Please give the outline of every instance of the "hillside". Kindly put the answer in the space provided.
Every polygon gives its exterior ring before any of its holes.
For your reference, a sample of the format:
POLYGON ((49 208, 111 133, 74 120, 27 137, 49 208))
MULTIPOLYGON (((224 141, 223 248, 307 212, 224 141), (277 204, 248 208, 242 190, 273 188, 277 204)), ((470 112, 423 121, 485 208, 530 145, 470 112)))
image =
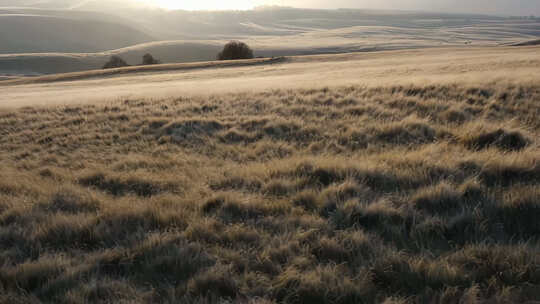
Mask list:
POLYGON ((275 58, 264 58, 241 60, 216 61, 189 63, 165 64, 142 65, 117 68, 103 69, 88 71, 68 73, 31 77, 15 77, 7 78, 0 82, 0 86, 7 86, 31 84, 62 82, 78 80, 95 79, 114 77, 136 74, 144 74, 164 72, 178 72, 202 70, 208 69, 213 70, 223 68, 231 68, 249 66, 255 66, 271 64, 278 64, 287 60, 283 57, 277 57, 275 58))
POLYGON ((214 60, 222 45, 214 42, 190 42, 178 41, 176 42, 168 42, 148 43, 100 53, 64 53, 12 54, 4 55, 0 54, 0 74, 16 76, 31 76, 74 72, 99 69, 107 62, 112 55, 118 55, 125 59, 129 64, 136 65, 141 63, 143 54, 150 53, 164 62, 198 62, 206 60, 214 60))
POLYGON ((539 46, 525 47, 504 46, 506 47, 476 47, 442 48, 354 53, 325 55, 293 56, 264 65, 248 65, 234 67, 235 63, 190 63, 187 67, 204 67, 186 70, 183 64, 146 67, 134 67, 112 71, 95 71, 75 73, 74 79, 67 75, 53 75, 34 78, 21 78, 1 83, 0 107, 17 107, 40 104, 92 103, 122 99, 155 98, 203 94, 216 94, 279 88, 284 89, 309 88, 314 85, 355 85, 368 86, 442 83, 446 84, 455 82, 466 83, 470 81, 488 83, 497 81, 502 78, 514 81, 533 82, 537 80, 540 63, 539 46), (213 65, 233 65, 233 67, 211 69, 213 65), (58 83, 46 83, 55 80, 66 80, 58 83), (17 84, 26 83, 26 85, 8 85, 12 83, 17 84))
POLYGON ((142 3, 135 0, 36 0, 0 0, 0 7, 28 7, 44 9, 66 9, 75 10, 73 9, 82 10, 107 11, 114 9, 139 8, 146 7, 142 3))
POLYGON ((124 47, 154 40, 151 36, 129 26, 113 22, 79 18, 64 13, 65 17, 46 15, 36 15, 37 11, 32 14, 21 14, 13 13, 0 15, 0 38, 2 42, 0 46, 0 54, 19 53, 37 53, 60 52, 67 53, 84 51, 89 52, 95 52, 124 47))
POLYGON ((278 63, 245 66, 202 68, 191 70, 145 71, 76 80, 1 86, 0 104, 0 250, 0 303, 386 303, 533 303, 540 298, 540 73, 540 50, 534 47, 453 48, 397 51, 337 55, 288 57, 278 63))
POLYGON ((167 63, 206 61, 215 59, 217 51, 227 40, 239 39, 249 43, 255 50, 257 56, 282 56, 433 47, 509 45, 538 39, 540 35, 540 24, 537 19, 505 18, 488 16, 408 12, 356 10, 316 10, 281 8, 270 8, 247 11, 200 12, 130 9, 112 9, 93 10, 76 7, 70 9, 0 8, 0 75, 34 75, 72 72, 99 68, 113 53, 122 56, 131 64, 138 64, 142 55, 149 52, 167 63))

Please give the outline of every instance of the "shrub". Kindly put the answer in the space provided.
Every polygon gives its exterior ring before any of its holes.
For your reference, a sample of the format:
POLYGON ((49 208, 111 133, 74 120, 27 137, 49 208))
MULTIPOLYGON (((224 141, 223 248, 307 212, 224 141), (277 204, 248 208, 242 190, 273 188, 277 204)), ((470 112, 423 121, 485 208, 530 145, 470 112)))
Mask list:
POLYGON ((129 66, 125 60, 118 56, 114 55, 112 56, 111 56, 109 60, 103 67, 103 69, 107 69, 123 67, 129 66))
POLYGON ((144 55, 142 59, 142 65, 149 65, 160 64, 161 62, 153 57, 151 54, 148 53, 144 55))
POLYGON ((222 51, 218 54, 217 59, 220 60, 231 60, 246 59, 250 59, 254 58, 253 52, 251 48, 246 44, 242 42, 236 41, 231 41, 225 45, 222 51))

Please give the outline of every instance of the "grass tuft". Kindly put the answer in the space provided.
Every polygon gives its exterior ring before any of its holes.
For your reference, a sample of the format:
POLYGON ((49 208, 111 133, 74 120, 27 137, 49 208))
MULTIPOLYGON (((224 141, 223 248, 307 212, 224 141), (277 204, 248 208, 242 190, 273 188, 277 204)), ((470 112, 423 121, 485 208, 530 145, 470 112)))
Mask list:
POLYGON ((483 133, 475 134, 469 134, 468 137, 464 138, 464 142, 467 147, 471 149, 475 149, 480 150, 485 149, 491 147, 495 147, 502 150, 507 151, 517 151, 521 150, 525 148, 530 144, 530 140, 524 136, 521 132, 517 131, 507 131, 503 129, 499 129, 492 131, 483 133))

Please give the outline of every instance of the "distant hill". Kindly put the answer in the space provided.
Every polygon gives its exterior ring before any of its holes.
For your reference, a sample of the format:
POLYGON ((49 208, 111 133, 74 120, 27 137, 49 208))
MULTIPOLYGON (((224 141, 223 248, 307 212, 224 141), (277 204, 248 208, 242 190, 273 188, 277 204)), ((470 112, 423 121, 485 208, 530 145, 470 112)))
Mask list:
POLYGON ((279 56, 431 47, 481 45, 506 45, 540 39, 540 19, 507 18, 477 15, 443 14, 419 12, 356 10, 352 9, 324 10, 269 7, 246 11, 171 11, 143 8, 139 1, 129 0, 47 0, 0 0, 0 75, 28 75, 78 71, 99 68, 113 54, 120 55, 131 64, 137 64, 144 53, 149 52, 164 63, 187 62, 213 60, 220 47, 227 41, 233 39, 247 41, 255 50, 256 56, 279 56))
POLYGON ((164 62, 192 62, 208 60, 213 60, 220 49, 221 45, 208 43, 196 43, 190 42, 176 41, 174 42, 160 42, 136 45, 131 47, 96 53, 49 53, 19 54, 0 55, 0 75, 36 75, 71 72, 95 69, 100 69, 111 55, 119 55, 132 65, 140 64, 142 56, 146 53, 150 53, 164 62))
POLYGON ((132 0, 0 0, 0 7, 30 7, 35 8, 58 9, 74 9, 85 10, 89 9, 93 10, 102 11, 113 9, 126 8, 136 8, 145 6, 140 2, 132 0))
POLYGON ((99 20, 79 19, 64 17, 22 14, 0 15, 0 53, 53 52, 96 52, 119 48, 154 40, 152 36, 136 29, 122 24, 103 21, 99 20))

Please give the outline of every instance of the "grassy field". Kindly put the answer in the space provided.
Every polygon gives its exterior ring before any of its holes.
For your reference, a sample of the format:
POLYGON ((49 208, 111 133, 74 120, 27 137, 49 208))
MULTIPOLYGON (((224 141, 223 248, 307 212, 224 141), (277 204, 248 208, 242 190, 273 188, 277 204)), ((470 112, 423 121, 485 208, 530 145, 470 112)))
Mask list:
POLYGON ((47 83, 62 82, 111 77, 116 77, 129 74, 160 73, 171 71, 180 72, 196 70, 213 69, 232 67, 253 66, 277 63, 284 61, 284 57, 278 57, 274 58, 260 58, 243 60, 225 61, 214 61, 190 63, 162 64, 158 64, 138 66, 133 66, 117 68, 112 68, 79 72, 64 73, 41 76, 23 77, 13 77, 5 79, 0 83, 0 86, 6 86, 47 83))
MULTIPOLYGON (((0 114, 0 303, 445 303, 518 303, 540 300, 540 84, 537 79, 509 79, 511 72, 492 81, 451 81, 409 84, 324 86, 324 81, 309 87, 156 98, 132 98, 99 103, 5 109, 0 114)), ((433 69, 428 61, 417 69, 433 69)), ((529 58, 529 67, 538 62, 529 58)))
POLYGON ((506 47, 466 47, 440 48, 303 56, 290 56, 270 59, 257 59, 239 64, 233 63, 212 62, 129 67, 107 71, 100 70, 35 77, 24 77, 0 81, 0 109, 5 108, 78 104, 102 104, 114 101, 129 99, 153 100, 174 97, 204 96, 234 93, 256 92, 278 89, 305 89, 342 86, 356 86, 372 88, 401 85, 424 85, 473 84, 481 86, 497 83, 534 85, 540 81, 540 46, 506 47))

